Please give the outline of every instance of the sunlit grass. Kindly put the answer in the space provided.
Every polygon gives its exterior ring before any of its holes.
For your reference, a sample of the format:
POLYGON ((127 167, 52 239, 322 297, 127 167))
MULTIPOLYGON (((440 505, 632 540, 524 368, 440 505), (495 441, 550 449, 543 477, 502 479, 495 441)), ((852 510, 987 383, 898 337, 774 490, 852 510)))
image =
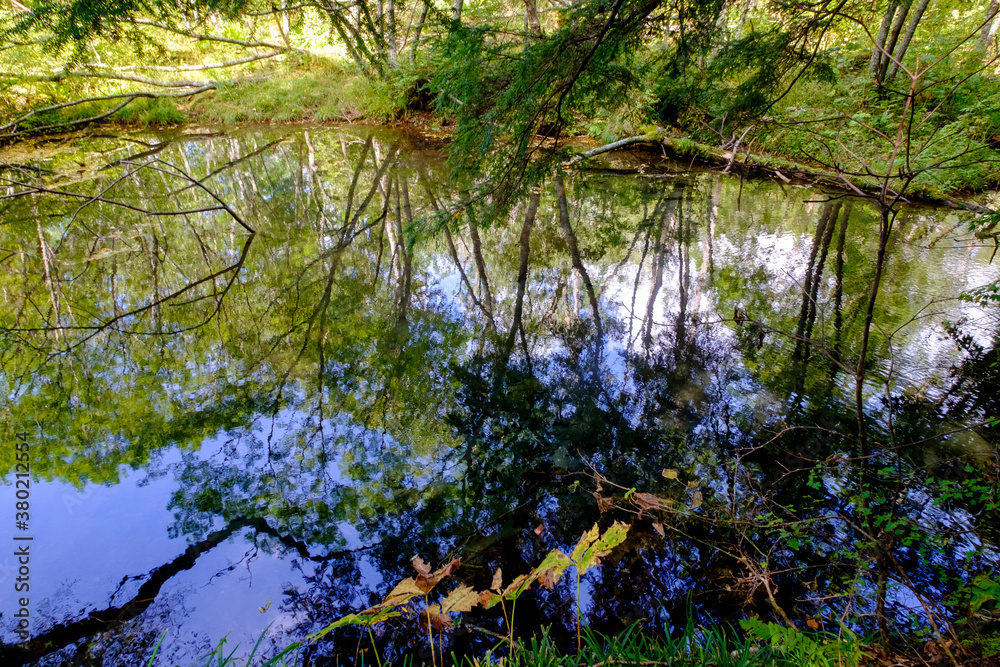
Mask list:
MULTIPOLYGON (((651 634, 642 632, 637 624, 616 635, 607 636, 585 629, 583 646, 579 652, 560 649, 545 629, 515 644, 513 650, 503 640, 479 657, 446 655, 442 663, 439 657, 436 663, 439 667, 581 667, 624 665, 667 667, 854 667, 861 655, 859 642, 816 634, 816 641, 831 646, 842 646, 843 650, 831 651, 816 657, 745 637, 731 627, 719 625, 704 629, 690 622, 673 634, 651 634)), ((240 647, 230 647, 224 640, 195 664, 199 667, 299 667, 302 663, 302 648, 297 642, 270 659, 257 655, 261 639, 248 655, 238 655, 240 647)), ((346 664, 386 665, 383 660, 365 652, 357 656, 341 656, 346 664)), ((408 655, 399 663, 407 667, 418 664, 408 655)), ((146 667, 163 667, 154 654, 146 667)))

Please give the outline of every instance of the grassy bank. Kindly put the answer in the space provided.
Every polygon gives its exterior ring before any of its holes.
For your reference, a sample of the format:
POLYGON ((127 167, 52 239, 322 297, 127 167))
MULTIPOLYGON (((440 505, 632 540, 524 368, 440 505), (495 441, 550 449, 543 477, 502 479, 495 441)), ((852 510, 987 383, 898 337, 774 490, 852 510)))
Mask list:
MULTIPOLYGON (((288 35, 266 22, 221 22, 213 35, 145 25, 139 46, 101 39, 80 53, 54 52, 44 40, 0 51, 0 143, 97 124, 134 128, 263 123, 410 121, 419 126, 449 126, 451 118, 433 115, 438 91, 431 82, 437 70, 432 52, 413 63, 401 53, 398 67, 383 77, 362 70, 329 37, 321 17, 306 18, 288 35)), ((572 114, 561 133, 588 137, 601 144, 639 135, 657 135, 654 148, 677 157, 749 170, 780 179, 790 175, 830 185, 874 187, 863 172, 869 167, 877 173, 889 154, 881 135, 891 135, 901 114, 896 97, 875 91, 864 74, 865 44, 844 44, 833 79, 800 81, 759 120, 732 133, 712 112, 709 103, 692 99, 688 109, 667 118, 656 106, 658 79, 649 76, 637 95, 625 97, 616 108, 594 107, 588 115, 572 114), (834 175, 833 163, 840 164, 828 149, 833 145, 857 164, 855 175, 834 175)), ((961 78, 944 99, 930 95, 919 109, 912 144, 929 144, 921 159, 930 162, 952 155, 969 156, 920 175, 907 191, 916 198, 937 201, 996 188, 1000 177, 1000 80, 990 68, 961 78)), ((654 53, 639 71, 653 71, 654 53)), ((951 67, 960 74, 967 65, 956 61, 951 67)))
MULTIPOLYGON (((293 54, 248 73, 245 81, 237 83, 215 82, 215 88, 191 97, 140 98, 99 121, 104 126, 127 128, 159 128, 184 126, 318 122, 404 122, 423 128, 448 126, 451 118, 436 115, 426 107, 434 95, 419 84, 427 73, 406 69, 388 81, 370 77, 348 63, 332 58, 293 54)), ((773 113, 773 122, 752 129, 736 149, 717 138, 680 129, 643 124, 639 109, 620 110, 605 117, 582 119, 568 128, 569 134, 588 136, 598 144, 652 132, 658 139, 647 143, 655 152, 714 165, 725 165, 736 171, 783 180, 787 178, 845 188, 844 180, 810 155, 822 155, 823 148, 819 138, 795 126, 796 118, 842 114, 875 116, 887 125, 893 121, 888 108, 878 111, 878 103, 860 103, 850 110, 825 105, 826 98, 818 88, 811 97, 804 93, 773 113)), ((915 183, 909 192, 912 198, 941 203, 998 187, 1000 180, 1000 153, 991 147, 983 149, 976 159, 954 169, 937 171, 915 183)), ((32 117, 22 126, 42 128, 35 136, 46 133, 45 127, 72 128, 73 124, 108 111, 115 102, 100 101, 58 109, 32 117)), ((86 95, 97 97, 121 94, 121 84, 82 87, 44 83, 35 85, 31 95, 45 97, 53 106, 86 95)), ((977 124, 967 132, 963 128, 952 129, 946 149, 954 149, 962 140, 988 142, 987 134, 1000 131, 1000 113, 984 116, 971 116, 962 121, 977 124)), ((838 136, 877 165, 879 158, 865 129, 846 122, 838 136)), ((847 179, 863 189, 873 187, 863 176, 852 176, 847 179)), ((24 111, 7 106, 5 118, 24 111)))

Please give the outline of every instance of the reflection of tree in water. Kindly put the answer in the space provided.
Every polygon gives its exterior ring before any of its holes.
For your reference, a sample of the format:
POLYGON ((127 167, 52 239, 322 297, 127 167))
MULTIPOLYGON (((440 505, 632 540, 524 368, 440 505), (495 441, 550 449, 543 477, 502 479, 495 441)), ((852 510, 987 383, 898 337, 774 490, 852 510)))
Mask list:
MULTIPOLYGON (((18 409, 50 414, 37 469, 56 479, 115 481, 123 465, 174 478, 172 534, 209 549, 225 531, 244 531, 254 548, 289 563, 297 579, 275 603, 294 620, 268 638, 278 646, 374 602, 404 576, 415 553, 433 563, 461 555, 460 580, 483 589, 498 566, 508 580, 537 564, 549 549, 570 547, 594 522, 639 513, 626 544, 587 580, 587 618, 600 631, 642 617, 679 623, 689 606, 706 621, 748 613, 799 618, 863 607, 872 590, 864 566, 846 556, 861 536, 850 492, 853 412, 841 389, 840 359, 855 354, 859 309, 869 276, 863 241, 846 235, 866 220, 862 207, 830 202, 814 211, 783 198, 737 212, 737 192, 720 179, 690 178, 672 183, 555 175, 514 206, 507 221, 483 221, 476 206, 454 213, 455 199, 439 186, 434 163, 408 163, 404 144, 378 137, 306 133, 263 145, 229 139, 177 152, 189 173, 202 173, 263 232, 248 252, 230 241, 232 230, 185 218, 186 227, 150 230, 135 249, 92 259, 76 283, 61 286, 60 308, 114 317, 121 303, 148 304, 240 259, 239 279, 217 276, 67 353, 48 316, 12 332, 18 342, 0 350, 7 374, 22 377, 18 409), (817 225, 797 237, 794 259, 777 271, 767 239, 787 236, 787 219, 817 225), (89 430, 45 404, 97 405, 102 395, 118 397, 89 430), (631 487, 688 508, 663 517, 622 498, 631 487), (157 452, 180 448, 180 463, 161 465, 157 452), (39 360, 56 353, 46 370, 33 375, 39 360), (448 219, 437 234, 416 231, 448 219), (120 299, 100 300, 108 283, 120 299), (590 474, 610 481, 600 491, 590 474)), ((930 493, 919 478, 924 448, 883 452, 882 498, 911 494, 892 507, 918 547, 892 547, 912 585, 940 599, 951 589, 937 584, 963 557, 964 537, 934 543, 918 519, 930 493)), ((894 424, 872 435, 910 444, 935 433, 945 404, 958 422, 996 408, 978 388, 992 348, 975 353, 934 406, 895 391, 894 424)), ((573 634, 574 590, 567 581, 551 592, 533 592, 518 602, 519 632, 554 622, 553 637, 568 642, 573 634)), ((375 637, 393 657, 424 648, 411 617, 388 622, 375 637)), ((359 629, 343 628, 311 650, 317 659, 349 661, 368 640, 359 629)), ((82 228, 67 237, 63 268, 96 243, 82 228)), ((887 329, 907 321, 916 307, 896 296, 884 313, 887 329)), ((150 627, 141 608, 101 644, 150 627)), ((492 641, 476 633, 452 633, 455 648, 474 652, 492 641)), ((497 610, 466 614, 471 624, 501 632, 502 616, 497 610)), ((43 279, 20 286, 34 304, 53 300, 43 279)), ((968 501, 949 499, 934 520, 977 511, 968 501)), ((115 228, 100 216, 85 221, 103 240, 114 238, 115 228)), ((900 260, 892 280, 904 285, 919 268, 900 260)), ((177 206, 182 193, 163 184, 162 196, 177 206)), ((956 452, 951 479, 965 480, 956 452)), ((872 423, 888 414, 873 401, 872 423)), ((910 610, 897 598, 900 619, 910 610)))

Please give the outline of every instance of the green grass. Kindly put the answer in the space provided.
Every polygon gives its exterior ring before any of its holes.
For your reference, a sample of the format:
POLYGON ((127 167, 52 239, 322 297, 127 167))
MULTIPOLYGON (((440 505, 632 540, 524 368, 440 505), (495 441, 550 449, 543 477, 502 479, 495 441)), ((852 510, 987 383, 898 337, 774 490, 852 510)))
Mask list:
MULTIPOLYGON (((675 637, 643 633, 636 624, 617 635, 606 636, 584 629, 583 644, 579 653, 560 649, 544 630, 516 643, 512 652, 503 640, 479 658, 448 656, 443 663, 448 667, 480 667, 486 665, 509 667, 590 667, 596 665, 653 665, 667 667, 848 667, 858 664, 861 653, 861 643, 854 637, 837 637, 820 633, 799 633, 795 641, 787 642, 782 632, 768 641, 757 635, 746 636, 727 626, 700 627, 690 623, 675 637)), ((301 663, 299 644, 293 644, 276 656, 266 659, 257 655, 263 634, 248 656, 238 656, 239 647, 228 647, 225 639, 195 664, 199 667, 298 667, 301 663)), ((173 667, 156 659, 155 652, 148 662, 147 667, 173 667)), ((368 659, 365 664, 377 665, 381 660, 368 659)), ((408 666, 414 663, 408 658, 402 663, 408 666)))
POLYGON ((396 117, 402 112, 405 105, 402 80, 389 82, 376 80, 355 72, 351 67, 336 62, 313 60, 288 71, 278 72, 266 80, 232 87, 222 87, 216 92, 198 98, 190 105, 189 114, 194 120, 226 124, 245 123, 316 121, 349 121, 359 119, 386 121, 396 117))

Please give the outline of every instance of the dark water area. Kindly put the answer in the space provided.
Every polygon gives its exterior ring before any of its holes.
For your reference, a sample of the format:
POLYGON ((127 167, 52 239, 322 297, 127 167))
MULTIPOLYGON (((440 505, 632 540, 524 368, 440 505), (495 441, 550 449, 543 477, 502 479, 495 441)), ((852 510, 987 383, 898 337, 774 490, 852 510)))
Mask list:
MULTIPOLYGON (((861 456, 855 405, 856 372, 878 241, 877 213, 866 203, 800 187, 737 179, 712 172, 569 173, 541 184, 511 209, 491 219, 486 206, 458 207, 474 184, 449 184, 443 156, 418 138, 382 130, 347 128, 79 139, 11 156, 0 174, 0 412, 4 426, 0 494, 0 664, 145 665, 160 637, 159 664, 192 664, 224 638, 243 655, 264 635, 259 653, 269 655, 344 616, 377 603, 412 570, 414 555, 436 567, 457 556, 462 564, 440 591, 464 584, 486 590, 499 567, 505 582, 532 569, 555 547, 567 552, 592 525, 629 524, 628 538, 580 581, 580 610, 591 629, 612 633, 633 622, 670 632, 692 614, 699 623, 734 622, 752 615, 873 631, 880 587, 888 626, 905 632, 956 611, 945 603, 966 582, 997 567, 998 431, 985 421, 999 413, 998 312, 960 296, 1000 276, 991 249, 970 234, 967 213, 905 207, 896 221, 872 330, 862 394, 870 445, 861 456), (17 634, 20 609, 16 547, 30 543, 29 642, 17 634), (29 504, 17 507, 21 479, 31 480, 29 504)), ((517 601, 515 630, 525 636, 545 625, 563 645, 575 645, 576 582, 567 575, 552 591, 534 587, 517 601)), ((431 660, 418 602, 372 631, 384 660, 431 660)), ((457 625, 442 635, 444 651, 480 655, 507 630, 500 607, 453 615, 457 625)), ((337 629, 305 651, 310 664, 354 663, 371 639, 354 625, 337 629)))

